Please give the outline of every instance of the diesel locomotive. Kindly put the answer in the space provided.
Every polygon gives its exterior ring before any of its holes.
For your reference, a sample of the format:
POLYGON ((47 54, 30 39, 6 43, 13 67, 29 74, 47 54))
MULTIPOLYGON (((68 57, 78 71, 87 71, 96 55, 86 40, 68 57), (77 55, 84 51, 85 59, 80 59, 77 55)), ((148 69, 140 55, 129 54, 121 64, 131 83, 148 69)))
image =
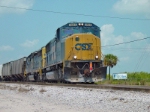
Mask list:
POLYGON ((91 83, 100 81, 106 78, 106 75, 107 67, 103 65, 102 55, 101 51, 101 47, 100 28, 94 24, 93 23, 79 22, 70 22, 58 28, 56 31, 55 37, 51 40, 44 46, 40 49, 31 53, 29 56, 21 58, 21 59, 13 61, 3 64, 2 71, 2 76, 3 80, 9 80, 30 81, 46 81, 67 82, 87 82, 91 83))

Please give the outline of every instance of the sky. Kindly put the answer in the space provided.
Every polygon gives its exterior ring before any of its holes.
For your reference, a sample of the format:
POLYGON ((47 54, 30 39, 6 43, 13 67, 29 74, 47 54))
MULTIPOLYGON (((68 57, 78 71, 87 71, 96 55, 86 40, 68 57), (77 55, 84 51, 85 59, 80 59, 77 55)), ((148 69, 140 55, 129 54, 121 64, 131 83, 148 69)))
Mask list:
POLYGON ((111 73, 133 72, 144 71, 150 73, 150 65, 149 67, 150 59, 150 38, 144 40, 138 41, 132 43, 124 44, 113 46, 105 46, 130 41, 150 37, 150 32, 149 28, 150 24, 150 0, 92 0, 58 0, 0 0, 0 66, 4 63, 21 58, 22 57, 27 56, 32 52, 39 49, 47 44, 55 35, 56 29, 61 26, 69 22, 74 22, 72 21, 81 22, 91 22, 95 24, 100 27, 101 31, 101 35, 102 51, 103 55, 109 54, 113 54, 117 56, 119 60, 116 66, 111 69, 111 73), (11 8, 12 7, 26 8, 25 9, 11 8), (34 9, 32 10, 24 10, 26 9, 34 9), (86 16, 90 14, 92 16, 86 16))

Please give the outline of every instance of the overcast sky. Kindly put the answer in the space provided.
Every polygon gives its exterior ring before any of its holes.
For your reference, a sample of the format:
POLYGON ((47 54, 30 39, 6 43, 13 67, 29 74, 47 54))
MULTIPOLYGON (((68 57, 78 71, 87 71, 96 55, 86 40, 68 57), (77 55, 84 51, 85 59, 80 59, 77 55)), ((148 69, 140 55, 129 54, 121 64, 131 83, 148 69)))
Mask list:
MULTIPOLYGON (((101 36, 102 46, 125 42, 143 38, 150 37, 150 0, 59 0, 61 1, 55 0, 0 0, 0 65, 7 62, 20 58, 24 56, 28 56, 32 52, 39 49, 46 44, 55 36, 55 32, 57 28, 69 22, 75 21, 80 22, 91 22, 97 25, 101 28, 101 36), (45 10, 48 12, 26 10, 22 9, 15 9, 3 7, 3 6, 12 7, 17 7, 29 9, 40 10, 45 10), (94 15, 92 16, 75 15, 79 14, 90 15, 94 15), (75 14, 62 14, 63 13, 77 13, 75 14), (49 11, 58 12, 62 13, 53 13, 49 11), (130 18, 128 19, 121 19, 123 18, 130 18), (112 18, 114 17, 120 17, 118 18, 112 18), (137 20, 142 19, 144 20, 137 20)), ((150 38, 145 40, 127 44, 120 45, 108 47, 102 47, 102 51, 104 55, 110 53, 118 56, 119 60, 118 64, 112 69, 112 73, 127 72, 143 71, 150 72, 150 65, 149 67, 150 59, 150 38)))

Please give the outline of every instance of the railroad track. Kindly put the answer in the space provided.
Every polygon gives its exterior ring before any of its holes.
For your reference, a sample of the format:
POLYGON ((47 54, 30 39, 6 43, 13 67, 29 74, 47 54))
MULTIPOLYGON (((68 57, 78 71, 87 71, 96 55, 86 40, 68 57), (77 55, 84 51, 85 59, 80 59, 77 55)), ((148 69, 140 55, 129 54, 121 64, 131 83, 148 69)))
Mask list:
POLYGON ((13 82, 9 81, 5 82, 4 81, 0 82, 1 83, 6 83, 21 84, 28 84, 37 85, 54 86, 69 87, 75 87, 84 88, 88 88, 103 89, 110 89, 119 90, 134 91, 149 92, 150 92, 150 86, 141 86, 131 85, 133 86, 129 85, 116 85, 104 84, 100 85, 94 84, 72 84, 56 83, 40 82, 13 82))
POLYGON ((67 86, 70 86, 70 87, 91 87, 91 85, 92 85, 93 88, 94 88, 94 86, 98 86, 96 84, 90 84, 90 83, 86 84, 83 83, 81 84, 79 83, 77 84, 77 83, 52 83, 52 82, 13 82, 13 81, 2 81, 2 83, 13 83, 13 84, 33 84, 33 85, 66 86, 67 87, 67 86), (89 86, 90 85, 90 86, 89 86))

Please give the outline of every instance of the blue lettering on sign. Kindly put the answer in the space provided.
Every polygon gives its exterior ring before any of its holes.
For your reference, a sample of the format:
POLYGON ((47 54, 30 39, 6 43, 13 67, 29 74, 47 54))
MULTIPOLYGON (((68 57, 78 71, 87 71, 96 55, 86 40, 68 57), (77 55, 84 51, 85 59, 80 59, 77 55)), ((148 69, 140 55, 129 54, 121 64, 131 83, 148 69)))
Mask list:
POLYGON ((75 45, 75 49, 78 50, 90 50, 91 48, 92 43, 78 43, 75 45))

